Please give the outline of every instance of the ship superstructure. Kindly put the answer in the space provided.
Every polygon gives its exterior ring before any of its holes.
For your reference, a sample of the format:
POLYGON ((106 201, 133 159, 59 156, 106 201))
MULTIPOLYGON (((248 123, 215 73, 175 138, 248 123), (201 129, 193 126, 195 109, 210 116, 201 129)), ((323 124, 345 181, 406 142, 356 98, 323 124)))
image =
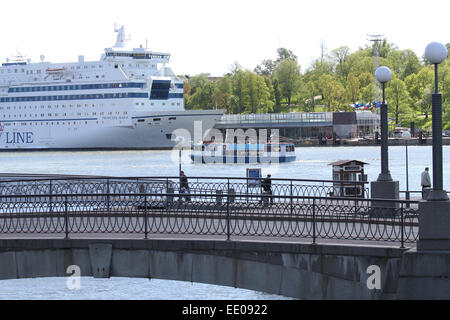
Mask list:
POLYGON ((42 55, 41 62, 33 63, 20 55, 3 63, 0 69, 0 149, 82 149, 86 148, 103 149, 135 149, 172 148, 176 143, 172 133, 177 129, 187 129, 193 137, 194 127, 194 120, 202 120, 202 133, 211 128, 224 112, 219 110, 199 111, 184 111, 183 80, 177 77, 167 65, 171 54, 150 51, 145 48, 127 48, 125 30, 123 26, 114 30, 118 33, 116 44, 110 48, 106 48, 99 61, 85 61, 83 56, 79 56, 78 61, 70 63, 48 63, 42 55))

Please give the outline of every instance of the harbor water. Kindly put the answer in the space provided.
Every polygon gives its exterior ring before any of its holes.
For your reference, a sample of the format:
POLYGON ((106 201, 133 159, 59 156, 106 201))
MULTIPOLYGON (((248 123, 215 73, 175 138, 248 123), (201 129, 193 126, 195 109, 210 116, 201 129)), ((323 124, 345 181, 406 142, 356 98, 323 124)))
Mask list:
MULTIPOLYGON (((241 299, 245 300, 284 299, 288 298, 247 290, 178 281, 118 278, 104 279, 82 278, 80 290, 68 290, 66 284, 66 278, 40 278, 36 279, 0 280, 0 299, 149 299, 218 299, 241 299)), ((177 150, 169 151, 93 151, 5 152, 1 153, 1 173, 65 174, 131 177, 144 176, 178 176, 179 164, 179 154, 177 150)), ((181 165, 187 176, 229 177, 245 177, 247 168, 262 168, 263 175, 271 173, 273 178, 319 179, 331 180, 332 174, 330 163, 339 160, 359 160, 367 163, 365 170, 369 181, 376 180, 380 171, 380 147, 310 147, 296 149, 296 162, 272 164, 195 164, 190 160, 188 151, 184 151, 181 158, 181 165)), ((432 174, 432 146, 408 146, 409 190, 420 190, 420 173, 428 166, 432 174)), ((400 190, 406 190, 406 169, 405 146, 391 146, 389 150, 389 166, 392 177, 400 182, 400 190)), ((443 146, 444 179, 444 189, 450 191, 450 146, 443 146)))
POLYGON ((52 277, 50 278, 0 280, 0 300, 118 300, 286 300, 291 298, 243 289, 221 286, 170 280, 148 279, 114 277, 109 279, 96 279, 89 277, 81 277, 79 289, 67 285, 69 277, 52 277))
MULTIPOLYGON (((8 152, 0 153, 1 161, 0 173, 27 173, 93 175, 129 177, 160 176, 179 176, 179 152, 175 150, 163 151, 92 151, 8 152)), ((367 163, 364 173, 368 175, 368 181, 376 180, 380 171, 380 148, 375 146, 368 147, 320 147, 296 148, 296 161, 287 163, 267 164, 194 164, 189 157, 190 152, 186 150, 182 152, 181 163, 182 168, 188 177, 198 176, 215 177, 245 177, 247 168, 262 168, 263 176, 270 172, 273 179, 282 178, 332 180, 332 168, 329 163, 339 160, 359 160, 367 163)), ((424 168, 428 166, 432 178, 432 146, 408 146, 409 190, 421 190, 420 176, 424 168)), ((389 169, 394 180, 399 180, 400 190, 406 190, 406 157, 405 146, 390 146, 389 151, 389 169)), ((443 146, 443 153, 444 190, 450 190, 450 146, 443 146)))

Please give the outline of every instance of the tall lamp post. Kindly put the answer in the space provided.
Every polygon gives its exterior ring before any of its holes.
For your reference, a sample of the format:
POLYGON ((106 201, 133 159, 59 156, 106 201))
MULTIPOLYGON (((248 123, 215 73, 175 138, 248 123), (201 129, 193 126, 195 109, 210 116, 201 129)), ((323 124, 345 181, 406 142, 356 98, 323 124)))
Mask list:
MULTIPOLYGON (((426 250, 438 250, 441 252, 446 251, 448 256, 446 259, 450 259, 450 221, 449 217, 450 211, 450 203, 446 192, 443 188, 443 172, 442 149, 442 110, 441 95, 438 91, 438 64, 442 62, 447 58, 448 50, 444 45, 436 42, 432 42, 425 48, 425 56, 428 61, 435 65, 435 91, 432 95, 432 113, 433 165, 433 187, 428 196, 426 201, 419 201, 419 239, 417 243, 417 250, 425 251, 426 250)), ((440 289, 433 286, 434 287, 430 290, 436 291, 440 289)), ((445 287, 448 288, 448 282, 445 287)), ((445 265, 446 270, 449 268, 445 265)))
POLYGON ((430 201, 440 201, 449 199, 446 192, 443 188, 443 168, 442 145, 442 98, 438 88, 438 64, 442 63, 447 58, 448 50, 443 44, 437 42, 433 42, 428 44, 425 50, 425 58, 431 63, 435 65, 435 91, 432 95, 432 135, 433 147, 432 145, 433 153, 433 187, 427 199, 430 201))
MULTIPOLYGON (((402 133, 402 137, 405 141, 405 142, 406 162, 406 191, 405 198, 406 200, 410 200, 409 185, 409 175, 408 168, 409 170, 408 157, 408 141, 411 137, 411 135, 409 132, 405 131, 403 132, 402 133)), ((405 206, 409 207, 409 203, 405 206)))
POLYGON ((183 136, 177 136, 175 140, 180 146, 179 153, 179 175, 181 178, 181 158, 183 145, 185 140, 183 136))
MULTIPOLYGON (((381 172, 379 175, 377 180, 371 182, 371 197, 381 199, 399 199, 399 181, 393 181, 389 170, 388 159, 388 114, 387 105, 385 101, 385 84, 391 80, 392 75, 391 71, 388 67, 382 66, 375 71, 375 77, 382 85, 382 101, 380 113, 381 148, 381 172)), ((372 206, 376 207, 377 206, 385 208, 397 208, 399 203, 389 202, 374 202, 372 206)), ((385 210, 393 214, 393 211, 385 210)))
POLYGON ((388 114, 387 105, 385 102, 385 83, 391 80, 392 75, 391 70, 387 67, 383 66, 378 68, 375 72, 375 77, 382 85, 382 98, 383 96, 381 107, 380 115, 381 137, 381 172, 378 177, 377 181, 392 181, 391 175, 389 171, 388 160, 388 114))

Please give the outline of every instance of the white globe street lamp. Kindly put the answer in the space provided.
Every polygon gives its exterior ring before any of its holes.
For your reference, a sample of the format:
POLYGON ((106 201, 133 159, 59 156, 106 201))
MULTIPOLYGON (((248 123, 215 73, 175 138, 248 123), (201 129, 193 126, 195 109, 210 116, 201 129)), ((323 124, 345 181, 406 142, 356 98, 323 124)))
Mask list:
POLYGON ((428 61, 433 64, 437 64, 441 63, 447 58, 448 52, 446 46, 440 43, 436 42, 432 42, 427 45, 427 46, 425 50, 425 56, 428 61))
POLYGON ((388 166, 388 118, 387 105, 385 102, 385 83, 391 80, 392 76, 391 70, 388 67, 382 66, 375 71, 375 77, 382 85, 382 90, 383 100, 381 106, 380 117, 381 139, 381 172, 378 177, 377 181, 392 181, 388 166))
POLYGON ((377 69, 375 72, 375 77, 377 80, 378 81, 383 84, 391 80, 392 76, 392 72, 391 71, 388 67, 382 66, 378 68, 377 69))
POLYGON ((438 64, 443 62, 447 57, 448 51, 445 45, 437 42, 432 42, 425 48, 425 58, 431 63, 435 65, 435 91, 432 95, 432 128, 433 150, 433 187, 427 199, 431 201, 437 201, 448 200, 448 196, 446 192, 443 188, 443 167, 442 144, 442 98, 438 88, 438 64))

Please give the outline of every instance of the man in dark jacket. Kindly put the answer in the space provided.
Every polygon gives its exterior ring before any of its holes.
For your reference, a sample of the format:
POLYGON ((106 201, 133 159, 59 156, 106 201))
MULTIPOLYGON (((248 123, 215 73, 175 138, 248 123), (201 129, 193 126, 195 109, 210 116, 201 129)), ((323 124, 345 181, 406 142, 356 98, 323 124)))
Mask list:
MULTIPOLYGON (((184 173, 184 171, 181 171, 180 174, 180 194, 188 194, 190 190, 187 177, 184 173)), ((184 197, 186 201, 191 201, 190 196, 184 196, 184 197)), ((181 195, 180 197, 180 201, 182 199, 181 195)))
MULTIPOLYGON (((267 194, 268 195, 272 196, 271 183, 271 174, 268 174, 266 178, 262 180, 261 184, 262 190, 263 188, 263 193, 267 194)), ((274 198, 270 197, 270 204, 273 204, 273 199, 274 198)))

